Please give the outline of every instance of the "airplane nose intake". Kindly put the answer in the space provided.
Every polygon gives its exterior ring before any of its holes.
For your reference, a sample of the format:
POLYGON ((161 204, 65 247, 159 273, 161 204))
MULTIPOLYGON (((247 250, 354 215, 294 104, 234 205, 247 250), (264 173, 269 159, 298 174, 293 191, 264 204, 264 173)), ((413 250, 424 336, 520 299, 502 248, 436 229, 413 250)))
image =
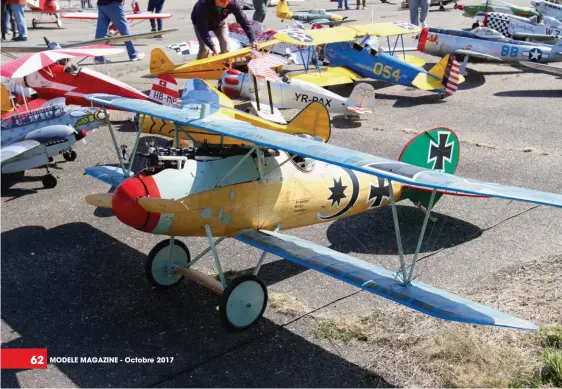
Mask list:
POLYGON ((160 194, 157 186, 153 178, 149 176, 135 176, 126 180, 118 186, 112 197, 112 209, 118 219, 123 223, 133 228, 147 232, 151 232, 157 226, 159 219, 159 214, 151 213, 143 209, 137 202, 137 197, 144 197, 159 198, 160 194))

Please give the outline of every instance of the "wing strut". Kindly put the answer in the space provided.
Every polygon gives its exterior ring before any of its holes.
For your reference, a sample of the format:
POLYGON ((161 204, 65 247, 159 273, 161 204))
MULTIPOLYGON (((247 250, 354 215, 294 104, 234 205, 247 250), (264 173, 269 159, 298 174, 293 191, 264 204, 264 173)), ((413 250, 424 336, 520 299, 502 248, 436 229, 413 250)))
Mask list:
MULTIPOLYGON (((434 203, 436 193, 436 189, 433 189, 428 206, 426 210, 424 220, 416 248, 412 261, 408 275, 406 275, 406 267, 403 248, 396 207, 395 198, 392 190, 390 191, 391 203, 394 224, 401 268, 402 276, 402 285, 407 286, 411 284, 413 273, 420 251, 431 210, 434 203)), ((389 180, 389 186, 392 187, 392 181, 389 180)))

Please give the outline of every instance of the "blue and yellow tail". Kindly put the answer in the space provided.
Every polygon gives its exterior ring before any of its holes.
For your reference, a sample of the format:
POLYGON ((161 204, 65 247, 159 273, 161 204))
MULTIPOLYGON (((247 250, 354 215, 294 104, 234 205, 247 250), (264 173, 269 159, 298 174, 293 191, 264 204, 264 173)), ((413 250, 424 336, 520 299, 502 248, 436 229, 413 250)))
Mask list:
POLYGON ((446 55, 434 66, 427 72, 420 72, 412 82, 412 85, 420 89, 430 91, 438 91, 447 96, 451 95, 456 92, 458 86, 465 80, 459 71, 459 64, 456 60, 454 55, 446 55))

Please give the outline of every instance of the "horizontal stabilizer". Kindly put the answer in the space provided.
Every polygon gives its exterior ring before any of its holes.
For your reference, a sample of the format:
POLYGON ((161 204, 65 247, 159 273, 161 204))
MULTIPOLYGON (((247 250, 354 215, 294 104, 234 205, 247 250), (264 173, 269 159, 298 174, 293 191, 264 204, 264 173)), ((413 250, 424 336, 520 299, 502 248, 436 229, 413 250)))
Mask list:
POLYGON ((178 201, 168 199, 154 198, 142 197, 137 199, 138 204, 145 210, 149 212, 166 214, 187 212, 189 210, 186 205, 178 201))
POLYGON ((107 208, 111 209, 112 207, 112 200, 113 194, 111 193, 97 193, 99 194, 94 194, 86 196, 85 199, 86 202, 91 205, 103 208, 107 208))
POLYGON ((120 167, 110 166, 93 166, 85 169, 85 174, 89 175, 95 178, 112 186, 117 186, 121 184, 127 177, 134 175, 130 172, 126 175, 120 167))
POLYGON ((237 235, 236 239, 257 248, 281 257, 308 268, 312 269, 361 288, 367 291, 432 316, 447 320, 483 325, 489 325, 529 330, 537 330, 539 326, 527 321, 417 281, 412 281, 409 286, 403 286, 397 278, 396 273, 347 255, 296 237, 269 231, 248 230, 237 235))

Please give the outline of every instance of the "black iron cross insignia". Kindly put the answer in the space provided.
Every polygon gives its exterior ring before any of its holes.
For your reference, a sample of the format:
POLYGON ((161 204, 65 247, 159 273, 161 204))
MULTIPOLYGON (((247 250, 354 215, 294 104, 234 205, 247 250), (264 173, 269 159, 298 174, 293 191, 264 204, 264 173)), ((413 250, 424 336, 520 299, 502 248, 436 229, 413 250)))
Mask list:
POLYGON ((431 140, 429 153, 428 162, 434 162, 432 169, 435 170, 442 170, 444 167, 444 159, 451 163, 451 159, 453 151, 454 142, 448 143, 449 136, 448 132, 439 133, 439 145, 431 140))
POLYGON ((368 203, 372 201, 374 202, 368 208, 374 208, 379 207, 382 203, 383 199, 390 199, 390 188, 388 180, 381 178, 377 177, 376 183, 370 183, 370 187, 369 194, 367 201, 368 203))

